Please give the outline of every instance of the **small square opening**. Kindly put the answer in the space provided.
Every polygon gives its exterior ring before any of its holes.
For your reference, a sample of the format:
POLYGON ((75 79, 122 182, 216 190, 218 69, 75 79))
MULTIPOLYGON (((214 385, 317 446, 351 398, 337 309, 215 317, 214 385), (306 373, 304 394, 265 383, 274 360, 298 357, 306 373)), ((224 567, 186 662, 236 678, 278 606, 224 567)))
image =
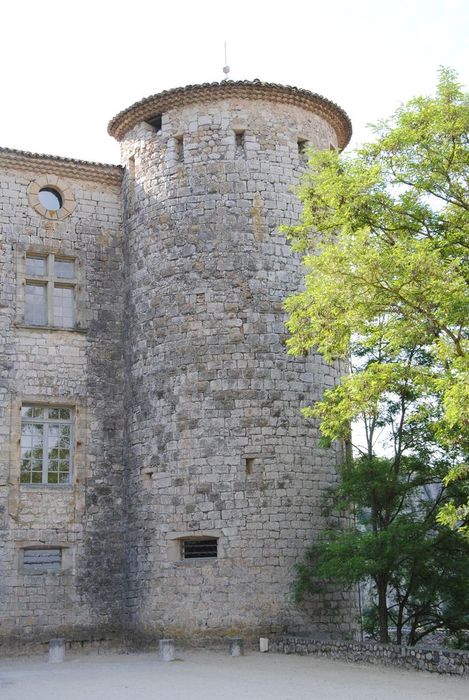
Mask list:
POLYGON ((161 132, 162 128, 162 114, 160 113, 155 115, 154 115, 145 121, 158 133, 161 132))
POLYGON ((151 488, 153 481, 153 471, 148 470, 143 473, 143 483, 145 488, 151 488))
POLYGON ((306 150, 308 146, 308 141, 305 139, 301 139, 301 138, 297 140, 298 153, 301 159, 306 159, 306 150))

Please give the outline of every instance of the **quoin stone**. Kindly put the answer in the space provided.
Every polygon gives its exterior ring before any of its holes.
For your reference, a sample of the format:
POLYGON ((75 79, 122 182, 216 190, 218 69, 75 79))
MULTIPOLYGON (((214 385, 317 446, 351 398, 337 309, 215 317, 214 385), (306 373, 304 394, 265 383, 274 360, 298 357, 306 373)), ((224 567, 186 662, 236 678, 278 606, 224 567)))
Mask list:
POLYGON ((0 149, 1 186, 0 391, 0 525, 3 530, 0 547, 2 640, 24 642, 60 635, 72 640, 127 638, 152 641, 165 637, 204 640, 235 634, 249 639, 289 632, 330 637, 353 631, 355 596, 332 586, 299 607, 292 600, 293 566, 328 524, 320 509, 323 492, 337 480, 336 466, 343 456, 343 446, 321 449, 317 424, 304 419, 298 410, 337 382, 343 368, 325 363, 317 354, 294 358, 286 355, 284 299, 301 286, 301 268, 278 227, 296 223, 302 207, 293 190, 305 169, 307 148, 344 149, 351 135, 350 120, 340 107, 315 93, 258 81, 223 82, 175 89, 146 98, 115 116, 108 130, 121 144, 121 167, 0 149))

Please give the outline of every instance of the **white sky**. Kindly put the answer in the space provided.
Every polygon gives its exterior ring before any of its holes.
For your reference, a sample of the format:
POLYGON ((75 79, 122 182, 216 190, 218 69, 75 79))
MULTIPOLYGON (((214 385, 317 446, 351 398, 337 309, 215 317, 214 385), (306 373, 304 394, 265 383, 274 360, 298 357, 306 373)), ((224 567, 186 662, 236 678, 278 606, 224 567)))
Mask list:
POLYGON ((335 101, 349 113, 354 127, 354 143, 370 138, 365 126, 387 116, 400 104, 416 94, 432 93, 439 64, 457 69, 462 83, 469 84, 469 2, 465 0, 314 0, 237 0, 233 2, 206 0, 179 1, 115 0, 2 0, 0 7, 0 53, 1 77, 0 146, 106 162, 119 162, 119 148, 106 131, 107 122, 119 111, 142 98, 172 87, 223 79, 223 41, 227 41, 232 80, 256 78, 306 88, 335 101))

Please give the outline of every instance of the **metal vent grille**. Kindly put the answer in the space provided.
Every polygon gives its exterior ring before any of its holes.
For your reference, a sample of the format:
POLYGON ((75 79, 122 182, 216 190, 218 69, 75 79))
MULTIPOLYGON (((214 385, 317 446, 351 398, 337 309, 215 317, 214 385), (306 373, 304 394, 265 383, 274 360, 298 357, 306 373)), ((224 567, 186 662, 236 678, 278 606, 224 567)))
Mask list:
POLYGON ((217 539, 213 538, 214 539, 198 539, 182 540, 182 551, 183 559, 213 558, 217 558, 217 539))
POLYGON ((40 573, 48 571, 57 571, 62 569, 62 550, 59 548, 25 548, 23 551, 23 566, 25 573, 40 573))

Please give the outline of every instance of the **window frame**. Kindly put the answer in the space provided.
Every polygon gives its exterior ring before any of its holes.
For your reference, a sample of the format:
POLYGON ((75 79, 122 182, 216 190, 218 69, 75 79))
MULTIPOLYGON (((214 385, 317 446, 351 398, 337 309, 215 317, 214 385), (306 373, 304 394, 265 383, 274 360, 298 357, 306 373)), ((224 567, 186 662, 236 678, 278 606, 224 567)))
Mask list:
MULTIPOLYGON (((75 429, 75 418, 76 412, 74 407, 70 405, 46 404, 23 402, 20 409, 19 480, 20 486, 33 487, 68 487, 72 485, 73 481, 75 449, 74 451, 75 429), (22 444, 23 426, 27 424, 40 424, 43 426, 42 439, 42 456, 41 481, 36 482, 22 480, 22 463, 23 459, 22 454, 23 442, 22 444), (49 459, 47 447, 48 447, 49 425, 69 426, 69 459, 68 480, 60 482, 58 477, 61 470, 57 469, 57 482, 52 482, 48 480, 49 472, 49 459), (60 409, 69 411, 69 419, 51 419, 48 412, 47 418, 27 417, 23 417, 23 409, 28 409, 31 408, 36 408, 48 411, 60 409)), ((35 470, 30 469, 27 475, 31 476, 31 472, 35 470)))
POLYGON ((78 281, 77 276, 77 258, 69 255, 47 251, 43 252, 27 251, 25 255, 24 280, 24 298, 23 323, 29 327, 46 328, 57 328, 65 330, 75 330, 77 326, 78 307, 77 302, 78 281), (55 324, 55 307, 54 294, 56 288, 65 288, 73 290, 73 324, 68 326, 60 325, 55 324), (28 286, 40 286, 45 288, 46 301, 45 306, 45 323, 36 323, 26 319, 27 313, 27 294, 26 290, 28 286), (73 263, 73 277, 67 278, 58 277, 55 273, 55 263, 60 261, 73 263), (27 272, 27 259, 40 259, 45 261, 45 275, 31 274, 27 272))
POLYGON ((27 191, 28 200, 31 207, 43 218, 50 221, 59 221, 68 218, 75 210, 77 203, 73 191, 66 181, 54 175, 49 174, 41 176, 30 182, 27 191), (60 209, 56 210, 50 210, 41 204, 39 197, 39 192, 45 188, 55 189, 60 195, 62 202, 60 209))
POLYGON ((167 548, 167 560, 176 566, 194 566, 198 564, 203 565, 209 564, 213 565, 221 559, 224 559, 226 555, 224 548, 223 536, 221 530, 216 529, 212 530, 202 529, 198 531, 193 530, 184 532, 170 532, 166 534, 167 548), (216 540, 216 556, 184 558, 184 541, 194 541, 211 541, 216 540))

